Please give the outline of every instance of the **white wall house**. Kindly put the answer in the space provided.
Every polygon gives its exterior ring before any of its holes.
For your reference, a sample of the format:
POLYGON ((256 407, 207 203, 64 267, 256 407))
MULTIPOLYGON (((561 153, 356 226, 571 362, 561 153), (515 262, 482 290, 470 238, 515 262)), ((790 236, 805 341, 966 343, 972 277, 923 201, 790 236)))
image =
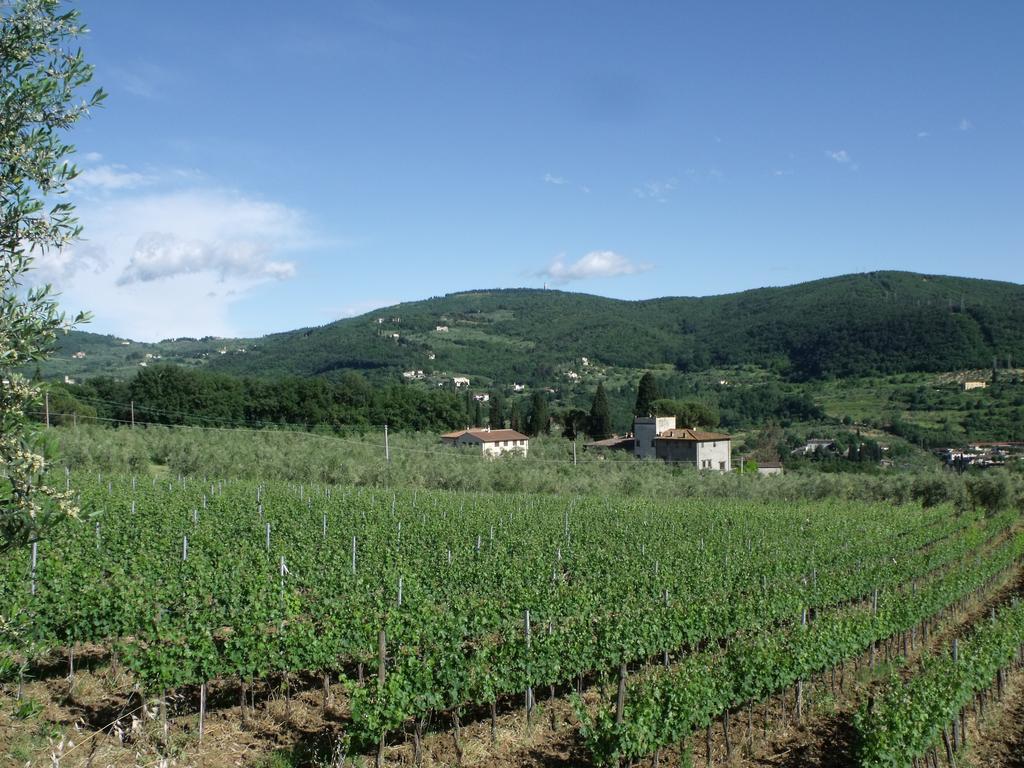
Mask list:
POLYGON ((524 456, 528 454, 529 441, 528 437, 514 430, 508 429, 472 428, 448 433, 441 435, 442 443, 456 447, 478 450, 485 456, 495 457, 507 453, 520 453, 524 456))
POLYGON ((453 377, 452 381, 456 389, 464 386, 468 387, 470 383, 470 379, 466 377, 453 377))
POLYGON ((731 437, 725 434, 706 432, 693 428, 677 428, 675 416, 665 417, 637 417, 634 422, 634 455, 640 458, 657 458, 670 463, 686 464, 702 470, 731 471, 731 437))

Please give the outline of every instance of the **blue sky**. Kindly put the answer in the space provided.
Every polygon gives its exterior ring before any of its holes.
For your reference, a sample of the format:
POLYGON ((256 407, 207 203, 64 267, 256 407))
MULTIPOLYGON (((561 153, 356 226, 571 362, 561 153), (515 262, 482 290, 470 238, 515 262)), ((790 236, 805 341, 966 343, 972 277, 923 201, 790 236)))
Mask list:
POLYGON ((83 173, 73 189, 87 240, 40 261, 40 273, 58 284, 68 309, 92 309, 91 330, 148 339, 185 335, 252 335, 324 323, 391 303, 473 288, 545 285, 623 298, 714 294, 872 269, 905 269, 1021 282, 1023 261, 1024 59, 1018 47, 1024 8, 1020 3, 613 2, 269 2, 104 0, 79 6, 92 32, 81 42, 108 103, 72 131, 83 173))

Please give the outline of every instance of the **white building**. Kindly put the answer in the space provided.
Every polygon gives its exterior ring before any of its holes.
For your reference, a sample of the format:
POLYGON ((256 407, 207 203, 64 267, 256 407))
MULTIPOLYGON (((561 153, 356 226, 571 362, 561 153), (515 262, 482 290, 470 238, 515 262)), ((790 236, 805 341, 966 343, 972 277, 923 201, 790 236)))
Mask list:
POLYGON ((676 427, 676 420, 674 416, 651 417, 635 417, 633 431, 635 436, 634 455, 638 458, 652 458, 656 457, 655 444, 655 439, 663 432, 676 427))
POLYGON ((452 381, 456 389, 464 386, 468 387, 470 383, 470 379, 466 377, 453 377, 452 381))
POLYGON ((634 454, 640 458, 657 458, 670 463, 689 465, 704 470, 731 471, 731 437, 725 434, 700 431, 695 428, 677 428, 675 416, 665 417, 637 417, 634 422, 634 454))
POLYGON ((528 437, 514 430, 508 429, 473 428, 448 433, 441 435, 441 439, 444 444, 460 448, 479 449, 484 456, 496 457, 506 453, 520 453, 525 457, 528 452, 529 442, 528 437))
POLYGON ((473 399, 478 402, 486 403, 489 402, 489 393, 478 393, 473 395, 473 399))
POLYGON ((523 392, 527 386, 525 384, 513 383, 512 387, 514 392, 523 392))
POLYGON ((446 325, 437 325, 435 328, 435 332, 444 333, 450 332, 449 331, 449 327, 446 325))

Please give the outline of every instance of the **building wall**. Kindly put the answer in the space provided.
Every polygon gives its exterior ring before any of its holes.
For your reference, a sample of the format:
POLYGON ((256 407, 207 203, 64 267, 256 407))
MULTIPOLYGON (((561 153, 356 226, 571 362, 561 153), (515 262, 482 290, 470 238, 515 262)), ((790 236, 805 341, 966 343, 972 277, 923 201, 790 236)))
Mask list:
POLYGON ((731 441, 727 440, 698 443, 698 468, 709 469, 727 472, 731 471, 731 441))
POLYGON ((529 443, 528 439, 490 442, 483 442, 479 438, 469 435, 464 435, 455 440, 446 442, 460 448, 466 447, 480 450, 484 456, 495 457, 508 452, 518 452, 525 456, 528 452, 529 443))
POLYGON ((683 463, 700 469, 722 471, 726 472, 731 471, 731 441, 725 440, 706 442, 700 442, 689 440, 664 439, 656 441, 656 454, 657 458, 674 463, 683 463))
POLYGON ((653 458, 657 455, 654 440, 658 434, 667 430, 676 428, 676 420, 674 416, 667 417, 637 417, 634 421, 634 432, 635 438, 634 455, 639 458, 653 458))
POLYGON ((529 441, 525 440, 515 440, 501 441, 490 443, 484 443, 482 448, 483 454, 492 457, 499 456, 505 453, 516 452, 520 453, 525 457, 528 453, 529 441))
POLYGON ((658 440, 656 444, 656 458, 672 463, 680 463, 696 467, 698 455, 697 451, 698 443, 693 441, 675 440, 658 440))

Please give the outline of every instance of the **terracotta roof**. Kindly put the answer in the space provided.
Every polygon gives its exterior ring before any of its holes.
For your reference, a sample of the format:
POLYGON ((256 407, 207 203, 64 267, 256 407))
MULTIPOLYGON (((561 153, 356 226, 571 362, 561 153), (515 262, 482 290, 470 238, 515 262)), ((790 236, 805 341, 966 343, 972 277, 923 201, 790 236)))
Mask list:
POLYGON ((663 439, 701 442, 725 440, 732 440, 729 435, 717 433, 703 432, 690 428, 677 428, 664 431, 658 435, 655 439, 663 439))
POLYGON ((441 438, 455 440, 466 434, 481 440, 483 442, 494 442, 510 440, 527 440, 527 436, 517 431, 509 429, 499 429, 491 430, 475 428, 476 429, 465 429, 443 434, 442 433, 441 438))
POLYGON ((624 449, 630 449, 634 447, 635 442, 635 438, 631 437, 626 437, 614 436, 606 439, 585 443, 583 447, 590 448, 601 448, 624 449))

